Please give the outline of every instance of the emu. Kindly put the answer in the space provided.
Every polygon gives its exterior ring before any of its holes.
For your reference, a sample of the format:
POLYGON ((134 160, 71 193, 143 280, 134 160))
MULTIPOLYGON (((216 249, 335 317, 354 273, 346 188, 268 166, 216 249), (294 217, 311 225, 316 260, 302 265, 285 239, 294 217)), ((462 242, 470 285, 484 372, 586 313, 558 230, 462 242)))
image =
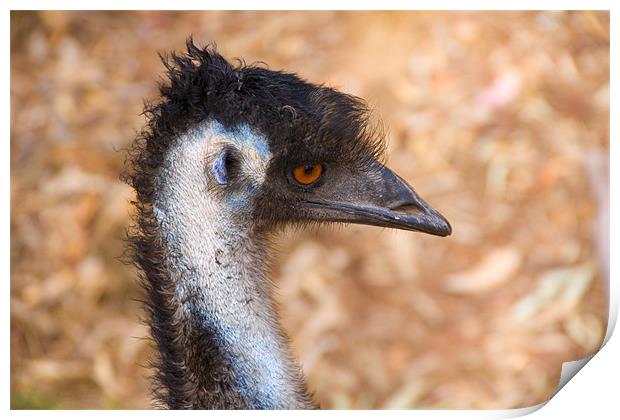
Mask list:
POLYGON ((445 236, 451 233, 450 223, 427 203, 404 180, 382 164, 385 137, 370 123, 368 108, 361 99, 321 85, 312 84, 291 73, 270 70, 261 65, 231 64, 216 51, 215 46, 197 47, 189 37, 185 53, 162 57, 168 80, 160 84, 160 102, 145 105, 146 124, 129 150, 128 169, 123 177, 136 191, 134 223, 129 231, 129 244, 145 293, 147 320, 158 356, 154 362, 153 395, 157 407, 175 409, 296 409, 319 408, 307 389, 300 367, 289 353, 287 338, 279 324, 267 268, 270 237, 285 225, 332 222, 365 224, 445 236))

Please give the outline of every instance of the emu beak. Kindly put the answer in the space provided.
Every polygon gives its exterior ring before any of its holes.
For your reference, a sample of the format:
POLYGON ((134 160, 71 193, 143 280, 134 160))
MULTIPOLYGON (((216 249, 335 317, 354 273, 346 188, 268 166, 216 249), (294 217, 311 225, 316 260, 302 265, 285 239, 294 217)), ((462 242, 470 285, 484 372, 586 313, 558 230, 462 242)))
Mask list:
POLYGON ((450 224, 445 217, 423 200, 408 183, 388 168, 377 163, 380 167, 377 176, 377 171, 363 179, 359 179, 340 186, 337 191, 332 191, 329 197, 318 197, 307 200, 306 203, 322 213, 323 219, 329 221, 362 224, 422 232, 433 235, 442 236, 449 236, 452 231, 450 224))

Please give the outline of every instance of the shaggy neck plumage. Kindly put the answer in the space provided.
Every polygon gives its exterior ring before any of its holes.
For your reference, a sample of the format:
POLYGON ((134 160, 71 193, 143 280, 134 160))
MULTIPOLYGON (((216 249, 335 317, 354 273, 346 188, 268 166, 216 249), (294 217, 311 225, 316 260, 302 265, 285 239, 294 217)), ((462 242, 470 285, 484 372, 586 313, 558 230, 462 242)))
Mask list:
POLYGON ((231 217, 231 209, 211 198, 205 174, 205 159, 214 140, 213 133, 193 131, 187 134, 168 150, 154 183, 154 196, 152 210, 157 232, 153 238, 162 253, 162 262, 155 270, 145 270, 150 286, 151 328, 161 356, 157 376, 160 388, 157 394, 164 404, 171 408, 307 408, 313 405, 307 394, 300 370, 288 353, 285 336, 280 330, 271 296, 271 285, 266 275, 267 241, 265 235, 255 231, 249 217, 231 217))

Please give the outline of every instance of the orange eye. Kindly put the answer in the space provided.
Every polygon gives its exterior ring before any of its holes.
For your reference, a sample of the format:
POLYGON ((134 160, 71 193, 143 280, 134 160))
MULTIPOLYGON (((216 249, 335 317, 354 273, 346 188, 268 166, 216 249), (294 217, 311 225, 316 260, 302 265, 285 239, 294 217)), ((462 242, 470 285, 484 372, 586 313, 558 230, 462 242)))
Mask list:
POLYGON ((293 172, 294 177, 297 182, 303 185, 308 185, 313 183, 317 181, 320 177, 322 173, 323 169, 323 165, 319 164, 307 164, 305 165, 301 165, 296 167, 293 172))

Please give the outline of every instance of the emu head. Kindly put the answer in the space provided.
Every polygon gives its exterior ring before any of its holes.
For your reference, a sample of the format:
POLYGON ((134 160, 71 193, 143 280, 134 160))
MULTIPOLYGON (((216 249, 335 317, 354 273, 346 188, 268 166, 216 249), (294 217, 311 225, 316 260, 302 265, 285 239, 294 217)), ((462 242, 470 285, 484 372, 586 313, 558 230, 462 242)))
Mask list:
POLYGON ((152 157, 162 153, 189 131, 193 137, 208 137, 207 146, 197 153, 206 184, 205 192, 228 217, 249 221, 258 229, 269 229, 279 225, 312 222, 340 222, 364 224, 418 231, 441 236, 450 235, 451 227, 447 220, 422 199, 408 183, 381 163, 384 147, 383 135, 369 121, 368 109, 362 100, 331 88, 307 82, 292 74, 243 63, 234 66, 210 47, 202 49, 195 46, 190 39, 187 44, 188 52, 183 55, 173 54, 170 60, 165 60, 170 83, 161 86, 163 102, 146 110, 152 116, 145 138, 152 157))

